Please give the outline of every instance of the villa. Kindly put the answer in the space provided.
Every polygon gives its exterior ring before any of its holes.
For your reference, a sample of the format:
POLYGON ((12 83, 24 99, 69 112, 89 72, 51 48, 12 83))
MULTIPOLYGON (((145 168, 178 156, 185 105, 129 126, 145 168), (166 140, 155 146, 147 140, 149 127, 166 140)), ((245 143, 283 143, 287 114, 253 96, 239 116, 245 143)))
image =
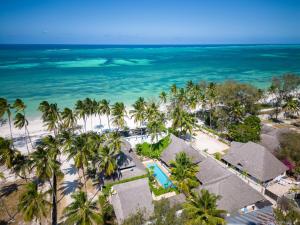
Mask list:
POLYGON ((197 177, 201 184, 197 189, 198 192, 202 189, 206 189, 210 192, 221 196, 221 198, 218 202, 218 208, 225 210, 230 214, 240 212, 238 213, 242 213, 255 210, 261 208, 262 205, 268 204, 265 198, 257 191, 252 188, 234 174, 221 166, 221 165, 212 158, 208 157, 203 162, 199 163, 200 170, 197 175, 197 177))
POLYGON ((222 159, 226 164, 235 168, 236 170, 247 174, 247 176, 256 182, 267 186, 267 184, 275 179, 280 176, 285 175, 288 168, 263 146, 253 142, 242 143, 236 142, 232 142, 231 147, 226 155, 222 159))
POLYGON ((203 156, 195 149, 190 145, 186 143, 183 139, 177 137, 172 134, 170 136, 170 143, 166 149, 163 152, 160 158, 160 159, 163 163, 169 167, 170 166, 170 162, 175 160, 176 156, 179 152, 184 152, 186 153, 188 157, 190 157, 195 164, 197 164, 205 159, 205 157, 203 156))
POLYGON ((154 212, 154 207, 152 201, 152 195, 148 183, 148 178, 143 178, 145 179, 141 179, 121 184, 114 185, 112 189, 113 195, 110 197, 110 201, 113 206, 116 216, 117 220, 119 224, 131 215, 135 214, 139 210, 145 210, 145 215, 150 215, 154 212))

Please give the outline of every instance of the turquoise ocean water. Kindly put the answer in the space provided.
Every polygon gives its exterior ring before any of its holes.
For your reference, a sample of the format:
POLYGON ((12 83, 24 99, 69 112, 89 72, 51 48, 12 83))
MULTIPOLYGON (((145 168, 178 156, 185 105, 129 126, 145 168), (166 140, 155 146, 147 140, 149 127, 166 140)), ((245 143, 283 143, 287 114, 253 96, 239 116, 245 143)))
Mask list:
POLYGON ((266 87, 273 76, 288 72, 300 74, 300 45, 213 45, 191 46, 130 46, 54 45, 0 45, 0 96, 7 98, 12 101, 16 98, 22 98, 28 106, 27 110, 31 116, 38 116, 37 108, 40 101, 46 100, 58 103, 59 107, 67 106, 71 107, 77 99, 88 97, 99 99, 106 98, 112 102, 122 101, 129 105, 140 96, 151 98, 158 95, 160 91, 167 90, 172 83, 182 85, 189 80, 197 81, 202 80, 220 82, 229 79, 250 83, 259 87, 266 87))

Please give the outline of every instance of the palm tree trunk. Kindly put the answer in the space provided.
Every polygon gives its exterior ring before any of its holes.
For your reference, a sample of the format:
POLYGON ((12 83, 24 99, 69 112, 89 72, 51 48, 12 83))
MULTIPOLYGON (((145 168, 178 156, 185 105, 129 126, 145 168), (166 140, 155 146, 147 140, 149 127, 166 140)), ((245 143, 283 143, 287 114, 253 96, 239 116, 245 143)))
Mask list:
POLYGON ((53 174, 52 181, 53 185, 52 190, 52 225, 57 225, 57 179, 55 171, 53 174))
POLYGON ((27 133, 28 138, 32 148, 33 148, 32 140, 31 139, 29 131, 27 125, 25 125, 25 129, 27 133))
POLYGON ((108 116, 107 114, 107 118, 109 130, 111 129, 110 126, 109 114, 108 116))
POLYGON ((81 170, 82 168, 83 178, 85 188, 85 192, 87 192, 87 188, 86 183, 85 173, 84 166, 82 166, 81 170))
POLYGON ((86 128, 86 117, 85 116, 83 117, 84 123, 85 133, 87 131, 86 128))
POLYGON ((91 130, 93 130, 93 117, 92 119, 93 115, 91 113, 91 130))
POLYGON ((100 128, 102 124, 101 119, 101 115, 99 113, 99 118, 100 128))
POLYGON ((12 132, 11 119, 10 112, 8 115, 9 122, 10 134, 12 142, 12 146, 14 149, 13 137, 12 132))
POLYGON ((28 145, 27 136, 26 129, 26 125, 25 127, 25 134, 24 139, 25 137, 26 146, 28 154, 29 156, 30 153, 28 145))

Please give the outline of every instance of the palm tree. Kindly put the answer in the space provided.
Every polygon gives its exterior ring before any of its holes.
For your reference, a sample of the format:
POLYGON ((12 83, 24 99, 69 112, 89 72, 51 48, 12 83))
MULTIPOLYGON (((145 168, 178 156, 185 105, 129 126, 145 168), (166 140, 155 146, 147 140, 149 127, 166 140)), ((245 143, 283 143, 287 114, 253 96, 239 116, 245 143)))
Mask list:
POLYGON ((40 224, 42 224, 42 220, 43 218, 47 218, 48 214, 48 208, 49 210, 51 204, 47 201, 47 192, 42 193, 44 192, 38 190, 38 187, 36 183, 32 182, 26 185, 26 189, 24 193, 20 196, 20 200, 18 204, 18 209, 22 214, 25 222, 30 222, 35 219, 40 224))
POLYGON ((229 110, 230 110, 231 120, 232 118, 233 122, 237 123, 241 121, 244 116, 245 112, 245 108, 244 107, 240 102, 236 101, 232 104, 232 105, 229 110))
POLYGON ((114 148, 111 148, 107 146, 103 146, 105 147, 100 147, 98 151, 98 156, 97 160, 98 168, 100 168, 101 171, 99 172, 104 172, 105 175, 109 177, 115 173, 117 169, 117 166, 116 157, 118 153, 114 148))
POLYGON ((208 86, 206 91, 206 95, 210 106, 209 113, 210 129, 212 126, 212 115, 214 107, 214 105, 216 101, 217 94, 216 85, 215 83, 211 82, 208 86))
MULTIPOLYGON (((6 113, 8 117, 10 130, 11 139, 12 141, 13 139, 11 123, 11 109, 12 107, 5 98, 0 98, 0 118, 2 118, 5 114, 6 113)), ((14 148, 13 142, 13 140, 12 143, 11 143, 14 148)))
POLYGON ((295 99, 291 96, 287 98, 285 104, 283 106, 283 110, 285 111, 284 115, 287 116, 288 114, 292 114, 292 115, 296 114, 299 115, 300 106, 299 101, 295 99))
POLYGON ((162 91, 159 96, 160 99, 162 103, 166 104, 167 100, 167 96, 166 92, 162 91))
POLYGON ((149 133, 151 137, 152 143, 155 139, 157 144, 158 140, 158 137, 160 133, 166 130, 165 126, 164 125, 164 124, 160 118, 158 118, 152 121, 149 121, 148 125, 147 123, 147 128, 149 133))
POLYGON ((20 113, 17 113, 14 120, 15 120, 14 125, 16 128, 21 129, 24 127, 25 129, 25 140, 28 154, 30 153, 29 150, 27 138, 27 130, 28 122, 24 115, 20 113))
POLYGON ((30 174, 30 167, 31 159, 26 155, 22 155, 21 153, 17 153, 15 157, 14 157, 12 170, 13 170, 14 173, 22 179, 25 179, 26 182, 28 179, 28 174, 30 174))
POLYGON ((133 106, 133 108, 129 113, 131 114, 131 118, 134 118, 134 122, 137 123, 139 122, 140 124, 141 134, 142 136, 142 123, 143 123, 145 119, 146 107, 146 101, 145 103, 144 98, 140 97, 132 106, 133 106))
POLYGON ((67 128, 71 128, 74 132, 75 128, 75 127, 77 123, 77 115, 74 113, 73 113, 72 109, 68 108, 64 108, 64 109, 61 113, 61 115, 64 127, 67 128))
MULTIPOLYGON (((22 119, 19 115, 20 123, 21 123, 20 125, 24 122, 25 122, 23 127, 25 127, 25 137, 28 136, 29 141, 31 144, 32 149, 33 147, 32 142, 30 136, 28 128, 28 122, 26 118, 26 114, 25 112, 26 106, 22 100, 20 99, 16 99, 13 105, 13 108, 15 108, 17 112, 17 113, 21 113, 23 114, 23 118, 22 119)), ((27 141, 26 139, 26 143, 27 145, 27 141)), ((17 116, 14 117, 17 118, 17 116)), ((20 126, 19 129, 21 129, 20 126)), ((16 124, 15 125, 16 127, 16 124)))
POLYGON ((40 102, 39 109, 42 113, 42 117, 44 125, 46 126, 48 131, 52 131, 54 132, 54 136, 58 134, 58 130, 60 126, 60 122, 61 120, 59 110, 56 103, 50 104, 46 101, 40 102))
POLYGON ((217 202, 220 198, 220 196, 215 196, 214 194, 210 194, 207 190, 203 189, 202 188, 201 193, 202 194, 192 192, 190 197, 186 203, 184 203, 184 211, 186 212, 188 219, 188 223, 186 223, 191 225, 204 224, 216 224, 222 225, 226 224, 226 223, 222 215, 223 215, 227 212, 226 211, 218 209, 217 208, 217 202))
POLYGON ((0 163, 1 167, 3 165, 10 169, 14 166, 14 160, 16 156, 16 155, 20 152, 15 149, 10 146, 12 146, 11 143, 13 141, 5 139, 1 137, 0 138, 0 163))
POLYGON ((52 189, 52 225, 57 225, 57 177, 63 173, 60 170, 60 162, 58 162, 57 158, 60 153, 59 146, 60 148, 60 144, 58 139, 50 135, 44 138, 43 137, 41 144, 37 148, 37 150, 32 153, 32 166, 35 170, 37 177, 44 181, 48 181, 52 189))
POLYGON ((113 150, 117 155, 121 150, 122 140, 120 134, 117 132, 113 132, 109 134, 107 142, 107 146, 113 150))
POLYGON ((125 107, 124 103, 120 102, 116 102, 112 107, 112 114, 113 118, 112 119, 114 125, 119 129, 120 129, 124 128, 126 124, 125 120, 125 116, 127 116, 126 108, 125 107))
POLYGON ((107 116, 107 120, 109 129, 110 129, 110 118, 109 118, 111 111, 110 106, 110 102, 108 100, 104 99, 103 99, 99 102, 99 106, 101 114, 105 115, 107 116))
POLYGON ((177 88, 176 84, 172 84, 170 91, 174 98, 177 94, 177 88))
POLYGON ((73 200, 71 204, 66 207, 63 212, 64 213, 64 217, 65 219, 64 224, 69 225, 86 225, 103 224, 103 221, 101 216, 98 211, 98 206, 97 208, 96 202, 89 201, 85 192, 80 191, 72 194, 72 196, 73 200))
POLYGON ((81 169, 84 180, 84 183, 86 186, 85 170, 84 168, 88 166, 88 159, 91 153, 90 152, 88 146, 89 148, 87 141, 87 134, 83 134, 73 138, 70 146, 66 150, 66 151, 68 154, 68 159, 69 161, 72 157, 74 160, 75 166, 77 169, 81 169))
POLYGON ((198 186, 199 184, 195 176, 198 171, 198 166, 192 162, 192 160, 187 156, 185 152, 181 152, 177 154, 176 155, 175 161, 170 162, 171 168, 171 179, 174 180, 175 186, 181 191, 187 195, 190 193, 190 189, 198 186))
POLYGON ((86 130, 87 132, 86 127, 87 113, 86 106, 83 101, 79 100, 78 100, 75 105, 75 111, 77 116, 78 114, 78 117, 83 119, 84 123, 84 127, 86 133, 86 130))
POLYGON ((181 125, 182 127, 182 132, 183 130, 184 134, 189 133, 190 135, 190 139, 192 136, 193 129, 196 127, 196 121, 195 117, 189 114, 188 112, 184 111, 183 110, 181 125))

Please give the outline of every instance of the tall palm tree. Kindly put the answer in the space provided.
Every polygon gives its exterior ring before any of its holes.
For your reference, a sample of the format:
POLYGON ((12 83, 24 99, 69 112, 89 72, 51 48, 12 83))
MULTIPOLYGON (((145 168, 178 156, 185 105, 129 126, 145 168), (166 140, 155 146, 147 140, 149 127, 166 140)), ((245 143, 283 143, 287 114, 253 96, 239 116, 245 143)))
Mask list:
POLYGON ((154 102, 148 102, 150 103, 146 104, 146 108, 145 115, 146 113, 146 118, 148 121, 149 122, 155 120, 159 117, 160 113, 159 109, 159 105, 154 102))
POLYGON ((73 109, 68 108, 64 108, 64 109, 61 113, 61 115, 64 127, 67 128, 72 129, 74 132, 75 128, 75 127, 77 123, 77 115, 71 110, 73 109))
POLYGON ((236 101, 232 104, 232 105, 229 110, 230 110, 229 114, 230 114, 232 122, 236 122, 235 123, 242 121, 243 118, 245 113, 245 109, 243 105, 240 102, 236 101))
POLYGON ((217 93, 216 84, 212 82, 210 84, 209 82, 208 88, 207 86, 206 93, 207 99, 209 103, 210 109, 209 108, 209 113, 210 129, 212 126, 212 115, 214 108, 215 102, 216 104, 217 93))
POLYGON ((47 218, 49 209, 51 204, 47 201, 47 192, 43 192, 38 190, 38 187, 36 183, 32 182, 26 185, 26 189, 24 193, 20 196, 20 200, 18 204, 18 210, 22 213, 24 221, 26 222, 30 222, 34 220, 40 224, 41 225, 42 224, 42 220, 43 218, 47 218))
POLYGON ((164 124, 161 119, 158 118, 154 120, 148 122, 147 127, 149 133, 151 137, 152 143, 155 139, 157 144, 158 140, 158 137, 160 133, 165 131, 166 129, 164 125, 164 124))
POLYGON ((30 168, 31 160, 29 156, 27 155, 22 155, 22 154, 18 152, 15 156, 13 160, 13 165, 12 169, 14 173, 22 179, 25 179, 26 182, 28 180, 28 176, 30 173, 30 168))
POLYGON ((28 154, 30 153, 29 150, 27 138, 27 130, 28 122, 24 115, 25 114, 17 113, 14 119, 15 120, 14 122, 14 126, 19 129, 25 128, 23 129, 25 129, 24 133, 25 131, 25 136, 24 136, 25 138, 26 146, 28 154))
POLYGON ((122 140, 120 134, 117 132, 113 132, 109 134, 107 142, 107 146, 110 148, 117 154, 121 151, 122 140))
POLYGON ((190 193, 190 189, 198 186, 199 184, 195 176, 198 171, 198 166, 192 162, 192 160, 187 156, 185 152, 181 152, 177 154, 176 155, 175 161, 170 162, 171 168, 171 179, 174 180, 175 186, 181 191, 187 195, 190 193))
POLYGON ((222 225, 226 224, 225 220, 224 220, 223 216, 226 212, 226 211, 218 209, 217 208, 217 200, 220 199, 220 196, 215 196, 214 194, 210 194, 207 190, 203 189, 202 188, 201 193, 201 194, 193 192, 192 192, 190 197, 186 203, 184 203, 184 211, 186 212, 188 219, 188 223, 186 223, 191 225, 204 224, 217 224, 222 225))
POLYGON ((99 172, 104 172, 105 175, 109 177, 115 173, 117 169, 117 166, 116 157, 118 153, 114 148, 111 148, 107 146, 104 146, 99 148, 98 153, 97 163, 98 167, 101 171, 99 172))
POLYGON ((63 173, 60 170, 60 163, 57 159, 60 153, 60 144, 58 139, 50 135, 44 138, 43 137, 41 144, 37 148, 37 150, 32 153, 32 166, 35 170, 37 177, 44 181, 48 181, 52 189, 52 225, 57 225, 57 177, 63 173))
POLYGON ((139 123, 141 131, 141 135, 142 133, 142 124, 145 120, 146 106, 146 101, 145 103, 144 98, 140 97, 132 106, 133 106, 133 108, 129 113, 131 114, 131 118, 134 118, 134 122, 137 123, 139 123))
POLYGON ((86 167, 88 166, 88 160, 91 153, 90 154, 89 147, 87 141, 87 134, 83 134, 78 136, 77 136, 72 139, 72 142, 70 146, 66 151, 68 154, 68 159, 69 161, 72 157, 74 159, 74 163, 76 168, 79 169, 81 169, 84 181, 84 185, 86 185, 85 168, 86 167))
POLYGON ((187 133, 191 136, 189 137, 192 137, 193 130, 196 126, 196 121, 195 117, 189 114, 188 112, 184 111, 183 110, 182 117, 181 125, 182 127, 182 132, 183 130, 184 134, 188 134, 187 133))
POLYGON ((1 167, 3 165, 10 169, 14 166, 14 160, 17 154, 19 154, 19 151, 11 147, 12 146, 11 143, 13 141, 5 139, 1 137, 0 138, 0 163, 1 167))
MULTIPOLYGON (((26 115, 25 110, 27 106, 25 104, 21 99, 16 99, 13 105, 13 108, 15 108, 17 112, 17 113, 21 113, 23 114, 23 118, 20 117, 20 120, 26 122, 24 123, 25 131, 25 137, 28 136, 29 141, 31 144, 32 149, 33 147, 30 135, 28 128, 28 122, 26 118, 26 115), (26 134, 27 132, 27 136, 26 134)), ((18 116, 14 117, 17 118, 17 117, 18 116)), ((26 142, 27 144, 27 139, 26 142)), ((21 129, 20 127, 19 129, 21 129)))
POLYGON ((163 91, 162 91, 159 96, 160 99, 163 104, 166 104, 167 100, 167 93, 163 91))
POLYGON ((82 118, 84 122, 84 126, 85 132, 87 131, 86 127, 87 113, 86 106, 82 100, 78 100, 75 105, 75 111, 79 118, 82 118))
POLYGON ((103 224, 103 221, 101 216, 98 211, 98 208, 95 202, 88 200, 87 194, 84 192, 80 191, 72 194, 73 201, 63 211, 65 220, 63 223, 67 225, 90 225, 103 224))
MULTIPOLYGON (((2 118, 6 113, 9 121, 9 124, 11 140, 12 140, 13 140, 12 130, 11 121, 11 111, 12 107, 5 98, 0 98, 0 118, 2 118)), ((11 142, 13 143, 11 143, 14 148, 13 141, 11 142)))
POLYGON ((299 101, 295 99, 291 96, 287 98, 284 105, 282 106, 284 107, 282 107, 285 112, 284 115, 287 116, 288 114, 292 114, 292 115, 296 114, 299 115, 300 106, 299 101))
POLYGON ((110 104, 110 102, 108 100, 104 99, 102 99, 99 103, 99 109, 100 107, 99 111, 102 112, 100 113, 107 116, 107 120, 109 129, 110 129, 110 119, 109 117, 111 113, 110 104))
POLYGON ((126 109, 124 103, 122 102, 116 102, 112 107, 112 120, 114 125, 119 129, 120 129, 124 128, 126 124, 125 119, 125 118, 127 115, 126 109))
POLYGON ((174 98, 177 94, 177 88, 176 84, 172 84, 170 91, 174 98))
POLYGON ((39 106, 39 110, 42 112, 42 116, 43 122, 46 127, 48 131, 52 131, 54 132, 54 136, 58 134, 58 130, 60 126, 61 119, 60 116, 59 109, 56 103, 52 103, 50 104, 46 101, 42 101, 39 106))

